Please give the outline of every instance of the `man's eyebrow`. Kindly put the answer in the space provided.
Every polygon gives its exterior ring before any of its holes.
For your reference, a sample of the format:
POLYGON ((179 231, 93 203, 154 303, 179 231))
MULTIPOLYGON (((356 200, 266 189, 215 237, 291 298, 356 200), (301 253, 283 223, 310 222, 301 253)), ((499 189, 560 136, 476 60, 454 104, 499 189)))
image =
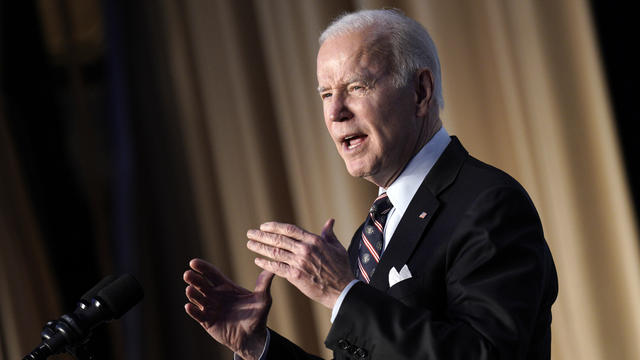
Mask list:
MULTIPOLYGON (((342 83, 347 85, 350 84, 358 82, 364 83, 365 85, 370 86, 376 81, 371 81, 371 76, 368 76, 368 74, 356 74, 348 78, 344 81, 342 83)), ((330 88, 322 86, 318 86, 317 90, 320 94, 321 93, 330 89, 330 88)))

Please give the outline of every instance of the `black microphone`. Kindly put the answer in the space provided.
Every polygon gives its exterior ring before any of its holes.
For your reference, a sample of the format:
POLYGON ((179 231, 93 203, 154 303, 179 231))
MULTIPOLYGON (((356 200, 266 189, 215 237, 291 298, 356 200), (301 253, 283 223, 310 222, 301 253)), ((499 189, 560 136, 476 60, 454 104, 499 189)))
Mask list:
POLYGON ((32 360, 45 359, 51 355, 68 351, 73 353, 76 348, 87 343, 93 329, 103 323, 114 319, 118 319, 140 301, 143 296, 142 288, 136 279, 131 274, 126 274, 117 278, 113 275, 107 276, 83 295, 73 313, 62 315, 60 319, 48 322, 41 333, 42 343, 22 360, 32 360))

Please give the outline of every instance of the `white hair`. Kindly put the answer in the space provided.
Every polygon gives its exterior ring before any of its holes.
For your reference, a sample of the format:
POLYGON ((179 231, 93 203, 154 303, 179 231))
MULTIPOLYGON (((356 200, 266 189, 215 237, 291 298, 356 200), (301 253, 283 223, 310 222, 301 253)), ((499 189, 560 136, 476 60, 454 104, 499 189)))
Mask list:
POLYGON ((435 45, 427 31, 423 26, 396 9, 382 9, 378 10, 362 10, 357 12, 342 14, 331 23, 322 33, 319 38, 320 46, 329 38, 365 30, 373 31, 375 42, 383 41, 391 60, 391 67, 393 75, 393 83, 397 88, 407 85, 409 80, 415 75, 417 70, 424 68, 429 69, 433 75, 434 87, 433 94, 437 110, 443 108, 444 104, 442 89, 440 65, 435 45))

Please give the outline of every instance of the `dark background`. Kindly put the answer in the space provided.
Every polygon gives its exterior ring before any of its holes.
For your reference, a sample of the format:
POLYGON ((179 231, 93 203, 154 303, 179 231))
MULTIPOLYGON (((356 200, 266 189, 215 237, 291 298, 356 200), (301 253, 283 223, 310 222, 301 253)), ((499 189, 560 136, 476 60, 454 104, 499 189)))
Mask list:
MULTIPOLYGON (((189 260, 201 253, 192 205, 184 202, 192 199, 180 146, 175 143, 171 103, 164 100, 166 55, 151 59, 149 54, 163 54, 154 41, 154 33, 164 30, 153 22, 155 6, 152 1, 111 0, 100 3, 104 38, 97 54, 83 56, 83 49, 68 46, 61 55, 54 57, 47 52, 39 10, 35 0, 0 0, 0 100, 12 139, 16 148, 22 173, 59 292, 63 311, 72 312, 81 295, 108 274, 131 273, 142 283, 146 298, 123 318, 97 330, 90 345, 98 360, 114 358, 114 354, 126 354, 126 358, 175 358, 206 359, 219 352, 218 346, 182 311, 186 298, 182 294, 186 285, 177 269, 186 268, 189 260)), ((68 2, 57 1, 67 41, 71 36, 68 2)), ((39 334, 33 334, 33 347, 39 343, 39 334)))
POLYGON ((640 204, 640 166, 636 157, 640 152, 640 138, 635 127, 640 122, 640 108, 638 104, 640 73, 638 64, 640 64, 640 54, 635 48, 639 32, 638 28, 637 11, 632 2, 620 2, 600 0, 592 0, 591 3, 594 22, 596 26, 600 49, 619 136, 635 207, 637 214, 640 204))

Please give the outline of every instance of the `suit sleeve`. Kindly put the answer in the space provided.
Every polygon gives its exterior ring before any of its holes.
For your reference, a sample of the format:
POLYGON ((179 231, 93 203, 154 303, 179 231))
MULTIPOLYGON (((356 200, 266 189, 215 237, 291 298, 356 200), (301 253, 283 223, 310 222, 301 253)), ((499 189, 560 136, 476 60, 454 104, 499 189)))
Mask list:
POLYGON ((356 284, 346 296, 325 342, 336 354, 336 358, 407 359, 522 359, 532 354, 531 347, 542 348, 541 358, 549 358, 547 338, 540 343, 531 343, 535 333, 541 331, 548 333, 550 322, 550 308, 557 294, 557 281, 553 261, 543 236, 542 229, 537 213, 526 193, 520 188, 503 187, 488 190, 477 197, 461 217, 446 246, 446 258, 444 262, 446 277, 446 310, 444 314, 435 314, 427 307, 410 307, 385 293, 362 283, 356 284), (361 349, 356 355, 354 349, 361 349))
POLYGON ((269 346, 266 352, 264 359, 269 360, 285 359, 298 360, 322 360, 321 358, 307 353, 298 346, 273 330, 269 329, 271 334, 269 346))

